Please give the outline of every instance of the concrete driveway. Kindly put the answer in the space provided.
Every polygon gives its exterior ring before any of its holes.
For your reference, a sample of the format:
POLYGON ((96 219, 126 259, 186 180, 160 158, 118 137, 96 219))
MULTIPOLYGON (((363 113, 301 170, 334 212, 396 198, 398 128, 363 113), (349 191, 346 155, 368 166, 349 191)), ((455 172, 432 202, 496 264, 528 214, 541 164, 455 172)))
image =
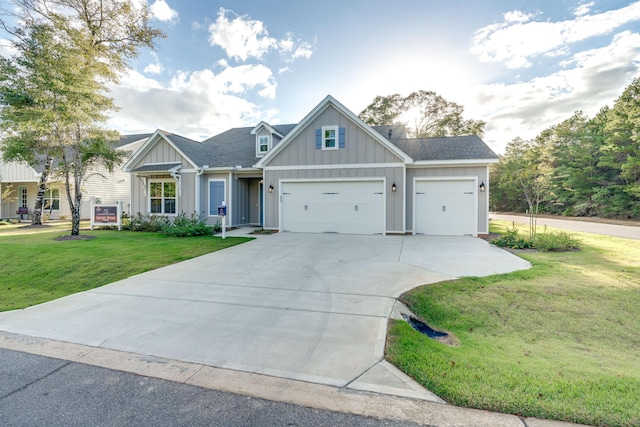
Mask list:
POLYGON ((365 236, 279 233, 261 237, 247 243, 139 275, 95 289, 18 311, 0 313, 0 330, 8 332, 225 368, 343 387, 438 400, 383 360, 387 322, 398 296, 416 286, 463 276, 481 276, 529 268, 529 263, 480 239, 467 237, 391 236, 365 236))

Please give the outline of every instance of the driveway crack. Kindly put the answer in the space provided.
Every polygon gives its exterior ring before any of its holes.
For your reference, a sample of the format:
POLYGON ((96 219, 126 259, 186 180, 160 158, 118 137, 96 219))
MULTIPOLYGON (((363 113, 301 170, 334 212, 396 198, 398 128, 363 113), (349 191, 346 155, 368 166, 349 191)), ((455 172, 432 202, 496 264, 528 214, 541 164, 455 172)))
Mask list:
POLYGON ((25 390, 31 386, 41 381, 58 372, 72 363, 71 361, 67 361, 62 365, 41 377, 34 380, 0 397, 0 401, 15 394, 25 390))

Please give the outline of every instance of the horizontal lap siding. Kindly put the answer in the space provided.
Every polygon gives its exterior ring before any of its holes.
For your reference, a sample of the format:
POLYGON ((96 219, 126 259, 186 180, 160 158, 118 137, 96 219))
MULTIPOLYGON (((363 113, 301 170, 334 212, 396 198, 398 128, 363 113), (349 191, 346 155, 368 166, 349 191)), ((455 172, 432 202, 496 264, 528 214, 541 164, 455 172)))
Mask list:
MULTIPOLYGON (((406 226, 408 231, 412 231, 413 223, 413 203, 414 195, 413 182, 414 178, 425 177, 458 177, 462 176, 477 177, 479 182, 488 183, 487 166, 474 166, 472 167, 444 167, 422 168, 407 168, 407 175, 406 179, 407 193, 406 226)), ((484 233, 488 232, 487 228, 488 214, 488 191, 482 193, 478 192, 478 233, 484 233)))

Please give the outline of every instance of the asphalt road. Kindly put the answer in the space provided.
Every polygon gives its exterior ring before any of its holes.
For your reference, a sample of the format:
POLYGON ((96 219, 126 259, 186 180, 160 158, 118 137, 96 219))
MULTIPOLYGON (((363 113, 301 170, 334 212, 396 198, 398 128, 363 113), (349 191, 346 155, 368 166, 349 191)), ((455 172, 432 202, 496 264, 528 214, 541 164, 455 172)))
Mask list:
MULTIPOLYGON (((545 225, 552 227, 566 230, 590 233, 631 239, 640 240, 640 226, 630 226, 601 223, 582 221, 538 217, 537 222, 538 230, 545 225)), ((517 223, 529 224, 529 217, 522 215, 507 215, 490 213, 490 218, 496 220, 514 221, 517 223)))
POLYGON ((308 408, 238 395, 81 364, 73 362, 3 349, 0 349, 0 425, 5 427, 18 426, 183 426, 371 426, 416 426, 418 424, 395 422, 308 408))

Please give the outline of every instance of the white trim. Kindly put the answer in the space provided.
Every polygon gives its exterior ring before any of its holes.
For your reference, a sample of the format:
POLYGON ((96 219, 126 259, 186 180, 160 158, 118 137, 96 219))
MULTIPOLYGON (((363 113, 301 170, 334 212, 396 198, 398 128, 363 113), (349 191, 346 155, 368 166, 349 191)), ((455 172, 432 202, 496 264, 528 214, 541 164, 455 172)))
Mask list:
POLYGON ((356 115, 336 100, 330 94, 323 100, 299 123, 271 150, 254 165, 254 167, 262 168, 276 155, 286 147, 289 143, 303 132, 312 122, 317 117, 328 107, 332 106, 338 110, 383 146, 393 153, 406 164, 413 162, 413 159, 374 130, 356 115))
POLYGON ((405 168, 405 164, 400 162, 395 163, 367 163, 357 164, 315 165, 300 165, 278 166, 270 166, 264 167, 264 171, 275 171, 298 170, 315 170, 338 169, 351 169, 374 168, 405 168))
POLYGON ((220 218, 222 217, 216 214, 214 215, 210 214, 211 197, 210 196, 210 182, 224 182, 224 193, 223 197, 227 207, 227 216, 229 216, 229 204, 226 200, 227 196, 227 191, 228 187, 227 180, 223 178, 209 178, 207 181, 207 205, 206 212, 208 217, 215 217, 220 218))
POLYGON ((339 125, 333 125, 331 126, 322 126, 321 131, 321 150, 326 151, 333 151, 339 149, 339 125), (325 138, 326 131, 334 131, 334 138, 325 138), (334 146, 330 147, 326 145, 327 140, 334 139, 334 146))
POLYGON ((148 197, 147 198, 147 211, 149 215, 155 215, 176 216, 180 211, 180 200, 178 188, 179 184, 176 180, 169 177, 165 178, 160 178, 148 179, 147 182, 148 197), (151 212, 151 195, 150 186, 154 183, 159 182, 172 182, 176 185, 175 206, 175 213, 168 213, 164 212, 164 202, 165 198, 164 193, 164 185, 162 186, 163 194, 161 200, 163 201, 162 208, 162 212, 159 213, 155 212, 151 212))
POLYGON ((479 194, 478 185, 478 176, 443 176, 441 177, 413 177, 413 191, 412 234, 416 236, 416 183, 420 181, 474 181, 474 205, 473 236, 477 238, 478 232, 478 192, 479 194))
MULTIPOLYGON (((155 144, 162 138, 167 143, 184 159, 195 169, 199 167, 175 145, 162 130, 158 129, 149 138, 129 159, 123 166, 121 169, 125 172, 131 172, 134 165, 142 159, 145 155, 149 153, 155 144)), ((181 162, 166 162, 169 163, 183 163, 181 162)), ((163 165, 167 163, 159 163, 163 165)))
POLYGON ((283 135, 276 131, 272 126, 267 123, 263 121, 262 121, 252 129, 250 133, 252 134, 256 134, 259 132, 260 128, 264 127, 270 134, 280 136, 278 137, 283 138, 283 135))
POLYGON ((451 165, 452 166, 458 165, 471 166, 485 166, 488 164, 498 163, 500 159, 454 159, 450 160, 438 160, 416 161, 410 165, 407 165, 407 167, 415 168, 420 167, 451 165))
POLYGON ((293 178, 279 179, 278 182, 278 217, 278 228, 279 232, 283 232, 282 223, 283 207, 282 209, 283 199, 283 184, 290 183, 300 183, 311 182, 315 183, 328 182, 382 182, 382 194, 383 198, 382 205, 382 236, 387 234, 386 226, 387 198, 387 181, 386 177, 355 177, 353 178, 293 178))
POLYGON ((267 154, 271 148, 272 144, 272 136, 270 135, 256 135, 256 157, 261 157, 267 154), (266 147, 267 147, 265 151, 261 151, 260 149, 263 144, 260 141, 261 138, 266 138, 266 147))

